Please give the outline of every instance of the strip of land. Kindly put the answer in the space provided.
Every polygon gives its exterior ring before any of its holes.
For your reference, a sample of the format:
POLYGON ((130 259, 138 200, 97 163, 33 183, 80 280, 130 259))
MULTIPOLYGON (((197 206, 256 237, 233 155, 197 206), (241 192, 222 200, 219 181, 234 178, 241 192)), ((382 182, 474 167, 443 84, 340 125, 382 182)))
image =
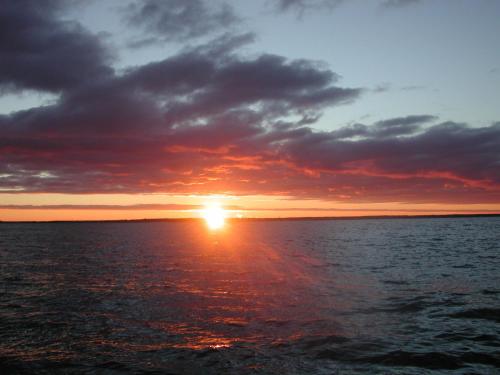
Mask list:
MULTIPOLYGON (((340 220, 369 220, 392 219, 435 219, 458 218, 477 218, 500 217, 500 213, 490 213, 486 214, 448 214, 426 215, 389 215, 345 216, 311 217, 276 217, 254 218, 227 218, 227 222, 267 221, 317 221, 340 220)), ((4 221, 0 220, 0 223, 138 223, 161 222, 190 222, 203 221, 203 218, 154 218, 115 220, 58 220, 36 221, 4 221)))

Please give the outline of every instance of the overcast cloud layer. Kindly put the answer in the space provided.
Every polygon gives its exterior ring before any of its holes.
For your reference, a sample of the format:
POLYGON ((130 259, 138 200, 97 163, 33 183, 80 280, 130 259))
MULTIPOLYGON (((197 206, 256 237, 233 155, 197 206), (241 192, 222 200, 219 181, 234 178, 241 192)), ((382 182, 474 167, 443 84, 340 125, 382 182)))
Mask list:
MULTIPOLYGON (((117 73, 112 66, 112 55, 100 38, 76 22, 63 21, 61 2, 47 1, 2 1, 0 9, 0 87, 3 93, 31 90, 60 94, 59 100, 53 104, 0 116, 0 188, 2 192, 141 193, 147 192, 184 193, 270 194, 358 202, 382 202, 386 201, 468 203, 500 202, 500 122, 482 127, 442 120, 430 114, 413 114, 369 124, 356 123, 333 131, 317 131, 312 128, 324 109, 351 103, 359 99, 366 90, 358 87, 345 87, 331 68, 317 62, 264 53, 250 57, 243 55, 240 48, 253 40, 254 34, 227 34, 227 28, 238 18, 233 10, 223 3, 210 9, 202 0, 168 1, 177 7, 170 14, 156 1, 138 2, 124 12, 124 20, 157 41, 186 40, 213 33, 213 39, 157 61, 117 73)), ((281 9, 313 5, 305 1, 278 1, 275 5, 281 9)), ((411 1, 387 1, 387 5, 396 6, 411 1)))

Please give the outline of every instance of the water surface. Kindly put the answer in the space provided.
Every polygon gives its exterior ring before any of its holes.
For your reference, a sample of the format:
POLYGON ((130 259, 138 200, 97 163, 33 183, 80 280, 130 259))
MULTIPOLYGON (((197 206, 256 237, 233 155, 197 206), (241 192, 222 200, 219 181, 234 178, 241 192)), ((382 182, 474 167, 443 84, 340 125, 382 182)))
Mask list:
POLYGON ((0 373, 47 373, 270 374, 444 374, 499 373, 500 366, 500 218, 450 218, 446 219, 418 219, 231 222, 221 231, 210 231, 199 222, 0 224, 0 373))

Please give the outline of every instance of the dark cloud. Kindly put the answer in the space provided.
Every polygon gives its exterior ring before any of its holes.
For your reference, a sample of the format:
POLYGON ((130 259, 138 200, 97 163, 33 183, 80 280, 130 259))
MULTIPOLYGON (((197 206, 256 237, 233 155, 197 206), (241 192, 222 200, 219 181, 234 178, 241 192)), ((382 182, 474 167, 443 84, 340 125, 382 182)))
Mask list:
POLYGON ((298 60, 289 62, 285 58, 274 55, 263 55, 253 60, 232 60, 222 64, 215 69, 204 87, 198 91, 187 100, 185 98, 180 102, 172 102, 167 113, 168 119, 172 121, 181 121, 192 118, 197 118, 227 110, 251 106, 268 115, 273 116, 314 111, 328 105, 344 103, 355 99, 360 93, 360 89, 350 89, 337 87, 332 85, 337 80, 337 76, 329 70, 321 70, 308 61, 298 60))
POLYGON ((378 137, 384 137, 397 136, 411 134, 415 133, 424 124, 436 120, 436 117, 428 115, 416 115, 412 116, 409 116, 380 121, 374 124, 373 128, 374 128, 373 134, 378 137))
POLYGON ((341 128, 330 133, 332 135, 337 139, 351 139, 357 137, 362 137, 379 138, 400 136, 413 134, 419 130, 423 124, 436 120, 436 117, 428 115, 414 115, 404 117, 394 118, 377 122, 371 126, 364 125, 358 123, 341 128))
POLYGON ((376 202, 385 201, 479 203, 500 201, 500 123, 478 129, 451 122, 428 125, 436 120, 431 116, 411 116, 383 121, 368 125, 359 124, 330 132, 315 131, 306 126, 277 122, 274 127, 262 119, 266 117, 255 111, 241 110, 208 117, 208 123, 169 127, 164 133, 146 127, 140 136, 112 135, 101 137, 84 129, 76 135, 59 134, 44 138, 30 134, 4 140, 0 148, 5 162, 0 173, 4 189, 21 187, 29 191, 90 192, 148 192, 262 194, 284 194, 299 197, 314 197, 353 202, 376 202))
MULTIPOLYGON (((498 199, 500 179, 499 167, 500 159, 500 124, 494 124, 488 127, 472 128, 465 125, 449 122, 431 126, 423 130, 411 126, 432 120, 427 116, 412 116, 407 118, 390 120, 377 123, 369 127, 360 125, 329 133, 312 132, 289 143, 285 151, 290 162, 299 167, 329 173, 353 175, 352 182, 362 176, 369 177, 374 182, 379 178, 389 179, 387 186, 391 186, 395 180, 400 183, 418 180, 426 191, 415 191, 413 195, 420 196, 437 194, 441 196, 444 190, 449 194, 448 199, 458 190, 466 190, 483 189, 484 199, 488 200, 488 190, 498 199), (380 136, 380 129, 390 129, 395 127, 399 130, 401 125, 411 127, 401 135, 400 131, 380 136), (346 139, 353 135, 362 137, 357 139, 346 139), (436 188, 435 183, 442 183, 442 188, 436 188)), ((401 190, 397 196, 401 197, 401 190)))
POLYGON ((128 24, 142 28, 147 33, 130 44, 137 47, 155 42, 176 41, 184 41, 205 36, 214 33, 223 31, 235 25, 239 19, 228 4, 216 1, 190 0, 142 0, 130 4, 125 11, 125 19, 128 24))
POLYGON ((3 0, 0 4, 0 88, 4 90, 17 90, 28 89, 57 92, 80 85, 85 81, 99 79, 112 73, 112 69, 107 65, 108 55, 99 38, 86 30, 77 23, 60 19, 64 2, 53 0, 3 0))
POLYGON ((160 61, 131 69, 120 76, 109 76, 66 91, 56 104, 13 113, 0 118, 0 167, 2 190, 86 192, 149 191, 187 189, 220 180, 210 175, 231 168, 242 171, 255 169, 255 154, 275 152, 267 140, 287 139, 287 131, 268 132, 268 128, 280 119, 298 115, 297 127, 315 120, 322 108, 354 100, 360 93, 359 89, 345 88, 335 85, 338 78, 335 73, 305 60, 290 60, 274 55, 263 55, 250 59, 240 57, 234 50, 247 36, 231 38, 226 37, 160 61))

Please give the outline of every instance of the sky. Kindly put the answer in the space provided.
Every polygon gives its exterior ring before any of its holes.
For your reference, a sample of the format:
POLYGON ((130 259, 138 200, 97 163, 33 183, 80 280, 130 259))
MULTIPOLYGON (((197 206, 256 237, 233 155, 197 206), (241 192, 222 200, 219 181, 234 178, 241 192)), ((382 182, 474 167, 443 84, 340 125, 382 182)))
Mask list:
POLYGON ((339 216, 500 212, 500 0, 131 0, 82 1, 78 0, 0 0, 0 220, 83 220, 193 217, 207 202, 220 202, 235 217, 339 216))

